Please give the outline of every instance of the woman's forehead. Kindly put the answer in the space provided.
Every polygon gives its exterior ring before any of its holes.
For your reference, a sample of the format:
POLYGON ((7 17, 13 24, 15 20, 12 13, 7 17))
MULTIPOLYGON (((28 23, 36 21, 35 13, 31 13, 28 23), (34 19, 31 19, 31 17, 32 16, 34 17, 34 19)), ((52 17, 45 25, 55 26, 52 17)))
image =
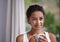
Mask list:
POLYGON ((34 17, 43 17, 43 13, 40 11, 36 11, 32 13, 31 16, 34 17))

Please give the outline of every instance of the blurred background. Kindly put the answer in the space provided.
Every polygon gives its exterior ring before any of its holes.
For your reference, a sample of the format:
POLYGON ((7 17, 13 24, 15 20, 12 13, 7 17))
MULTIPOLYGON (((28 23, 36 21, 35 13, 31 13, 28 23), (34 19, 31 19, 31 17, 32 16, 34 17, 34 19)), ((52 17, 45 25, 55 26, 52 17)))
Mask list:
MULTIPOLYGON (((43 6, 43 7, 45 11, 46 17, 45 17, 44 30, 46 30, 46 31, 54 33, 56 36, 57 42, 60 42, 60 3, 59 2, 60 0, 24 0, 25 4, 25 12, 29 6, 35 4, 37 4, 43 6)), ((26 31, 28 31, 32 28, 31 27, 26 21, 26 31)))

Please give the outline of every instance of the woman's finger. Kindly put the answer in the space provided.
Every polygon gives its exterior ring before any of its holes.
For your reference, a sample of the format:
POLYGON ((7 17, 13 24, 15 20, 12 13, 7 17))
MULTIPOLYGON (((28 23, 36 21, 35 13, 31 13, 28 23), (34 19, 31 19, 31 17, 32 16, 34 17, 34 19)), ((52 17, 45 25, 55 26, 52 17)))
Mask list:
POLYGON ((40 39, 37 41, 42 42, 48 42, 47 39, 40 39))
POLYGON ((41 36, 38 40, 40 41, 44 41, 47 42, 47 38, 45 36, 41 36))

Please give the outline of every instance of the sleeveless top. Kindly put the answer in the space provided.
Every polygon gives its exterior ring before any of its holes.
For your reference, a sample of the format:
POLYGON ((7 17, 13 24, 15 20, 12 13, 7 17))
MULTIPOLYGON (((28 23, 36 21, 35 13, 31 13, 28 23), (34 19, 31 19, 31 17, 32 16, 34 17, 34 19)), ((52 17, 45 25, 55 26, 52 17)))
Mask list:
MULTIPOLYGON (((23 42, 29 42, 27 35, 27 33, 24 33, 23 36, 23 42)), ((49 33, 47 32, 45 32, 46 37, 48 41, 48 42, 52 42, 51 41, 49 37, 49 33)))

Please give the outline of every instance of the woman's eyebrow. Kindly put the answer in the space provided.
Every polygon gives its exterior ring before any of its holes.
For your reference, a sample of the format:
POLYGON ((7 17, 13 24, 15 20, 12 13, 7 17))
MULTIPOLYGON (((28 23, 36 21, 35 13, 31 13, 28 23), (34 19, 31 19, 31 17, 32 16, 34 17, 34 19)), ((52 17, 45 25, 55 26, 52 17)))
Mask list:
POLYGON ((31 18, 35 18, 37 17, 33 17, 31 18))

